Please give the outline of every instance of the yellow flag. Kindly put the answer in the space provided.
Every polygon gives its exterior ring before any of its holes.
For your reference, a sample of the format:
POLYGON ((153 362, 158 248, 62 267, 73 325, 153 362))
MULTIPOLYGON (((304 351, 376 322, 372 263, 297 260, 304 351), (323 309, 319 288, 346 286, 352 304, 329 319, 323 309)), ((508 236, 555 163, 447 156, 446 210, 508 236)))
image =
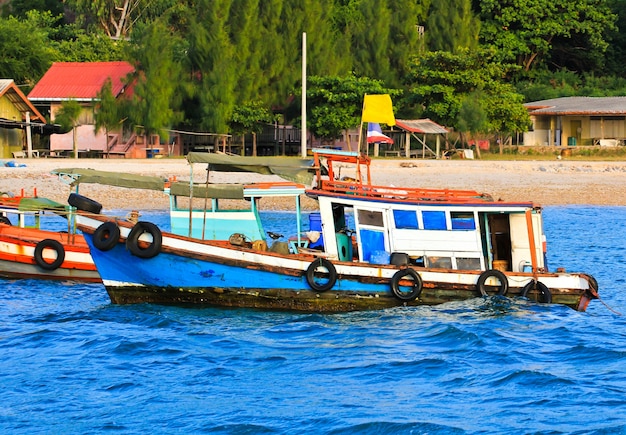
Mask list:
POLYGON ((381 94, 379 95, 365 95, 364 99, 362 117, 362 122, 368 122, 383 123, 392 126, 396 124, 390 94, 381 94))

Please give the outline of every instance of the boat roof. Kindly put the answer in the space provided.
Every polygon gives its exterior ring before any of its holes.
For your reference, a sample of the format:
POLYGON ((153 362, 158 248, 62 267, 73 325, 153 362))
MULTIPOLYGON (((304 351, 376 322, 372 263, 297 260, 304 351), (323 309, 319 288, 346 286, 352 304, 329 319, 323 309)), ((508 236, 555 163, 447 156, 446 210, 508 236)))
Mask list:
POLYGON ((0 200, 0 209, 7 211, 16 210, 16 211, 29 212, 43 211, 47 210, 57 212, 64 212, 67 210, 67 206, 47 198, 37 197, 2 197, 0 200))
POLYGON ((222 172, 254 172, 267 175, 277 175, 284 179, 298 183, 310 184, 313 179, 313 159, 306 159, 295 157, 271 156, 273 157, 255 157, 243 156, 219 153, 209 153, 191 152, 187 154, 187 159, 190 164, 195 163, 204 163, 208 164, 210 170, 222 172))
POLYGON ((161 177, 149 176, 119 172, 104 171, 91 169, 78 168, 53 169, 52 173, 71 186, 77 186, 80 184, 99 184, 119 187, 145 189, 150 190, 159 190, 163 191, 167 180, 161 177))
POLYGON ((175 181, 153 176, 78 168, 54 169, 52 173, 59 176, 62 180, 73 187, 82 184, 97 184, 136 189, 142 189, 162 191, 174 196, 217 199, 241 199, 254 196, 290 196, 303 194, 306 186, 300 183, 288 182, 255 183, 246 185, 233 183, 212 184, 214 183, 193 184, 187 181, 175 181))

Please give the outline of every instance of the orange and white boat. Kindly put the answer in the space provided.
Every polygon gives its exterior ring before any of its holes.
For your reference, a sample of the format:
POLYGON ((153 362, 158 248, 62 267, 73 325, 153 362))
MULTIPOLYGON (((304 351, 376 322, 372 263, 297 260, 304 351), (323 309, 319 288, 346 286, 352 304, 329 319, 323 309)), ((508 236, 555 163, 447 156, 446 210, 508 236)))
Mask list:
MULTIPOLYGON (((38 197, 35 189, 33 196, 25 195, 23 189, 19 195, 4 193, 0 194, 0 277, 15 279, 45 279, 86 282, 100 282, 101 280, 90 254, 89 247, 81 234, 77 234, 73 220, 72 207, 44 198, 38 197)), ((68 202, 75 206, 78 201, 84 209, 87 199, 72 193, 68 202)), ((88 206, 99 212, 100 205, 92 201, 88 206)))

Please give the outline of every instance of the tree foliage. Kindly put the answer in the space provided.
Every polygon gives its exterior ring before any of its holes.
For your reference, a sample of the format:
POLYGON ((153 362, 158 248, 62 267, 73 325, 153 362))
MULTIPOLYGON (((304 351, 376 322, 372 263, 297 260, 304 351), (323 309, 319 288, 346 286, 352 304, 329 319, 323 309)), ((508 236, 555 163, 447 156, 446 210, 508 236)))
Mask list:
POLYGON ((480 22, 472 10, 470 0, 441 0, 432 3, 428 16, 427 27, 427 45, 430 51, 446 51, 454 53, 461 49, 476 49, 478 46, 478 37, 480 26, 480 22))
POLYGON ((167 130, 182 119, 176 108, 180 107, 179 82, 181 75, 181 65, 173 61, 176 41, 172 34, 168 36, 168 30, 162 22, 156 21, 146 26, 137 33, 137 40, 134 45, 135 49, 132 53, 132 57, 136 62, 138 73, 135 79, 135 85, 130 114, 130 119, 135 125, 140 126, 146 135, 157 134, 166 138, 170 135, 167 130))
POLYGON ((55 116, 55 123, 61 125, 61 131, 64 132, 73 131, 73 157, 78 158, 77 128, 80 124, 80 115, 83 109, 81 105, 74 99, 63 101, 55 116))
POLYGON ((459 124, 459 120, 467 121, 467 115, 459 116, 464 103, 469 96, 487 116, 487 120, 480 123, 485 132, 506 132, 525 131, 529 124, 528 114, 523 105, 523 97, 515 91, 514 86, 502 82, 502 78, 507 74, 507 68, 493 60, 494 53, 486 50, 475 51, 465 50, 457 54, 446 52, 436 52, 426 53, 413 59, 406 98, 410 103, 423 105, 423 115, 441 124, 457 128, 475 128, 476 123, 468 122, 459 124))
POLYGON ((547 58, 556 38, 570 40, 577 35, 583 36, 587 43, 586 51, 590 53, 597 51, 601 53, 605 52, 608 46, 606 39, 607 32, 615 28, 616 17, 611 11, 605 2, 594 0, 480 0, 480 15, 482 23, 480 35, 483 43, 496 49, 499 54, 497 60, 504 62, 515 62, 527 71, 547 58))
POLYGON ((51 65, 56 56, 55 51, 50 47, 47 28, 42 22, 52 19, 52 15, 48 13, 41 13, 33 11, 27 13, 26 19, 19 19, 11 16, 5 19, 0 19, 0 58, 0 77, 13 79, 18 84, 26 84, 33 86, 51 65))
MULTIPOLYGON (((137 67, 137 92, 131 113, 135 123, 156 132, 175 125, 182 128, 224 134, 235 128, 238 108, 250 101, 263 102, 267 111, 282 112, 288 123, 290 103, 301 87, 302 33, 307 33, 307 74, 329 82, 312 80, 308 83, 310 128, 319 136, 334 138, 349 125, 356 126, 354 111, 348 106, 335 106, 323 94, 344 85, 330 81, 379 81, 382 88, 403 89, 405 98, 394 97, 394 107, 401 117, 428 116, 451 127, 471 115, 471 102, 478 104, 488 119, 485 129, 493 131, 521 129, 526 122, 520 108, 521 97, 509 84, 514 83, 526 99, 533 100, 566 95, 626 95, 624 61, 626 0, 440 0, 154 0, 66 0, 62 3, 49 0, 13 0, 2 12, 16 15, 0 18, 0 74, 22 84, 34 84, 54 61, 91 61, 128 60, 137 67), (458 115, 469 106, 467 117, 458 115), (472 57, 467 51, 481 54, 472 57)), ((352 98, 362 99, 360 87, 352 98)))
POLYGON ((400 94, 399 90, 386 88, 381 81, 351 75, 344 77, 313 76, 309 78, 310 85, 307 89, 307 124, 312 133, 318 137, 332 140, 339 137, 344 130, 356 127, 360 124, 360 120, 363 103, 364 94, 389 94, 393 97, 400 94))
POLYGON ((118 39, 124 39, 129 38, 133 28, 138 22, 148 22, 160 16, 166 9, 173 6, 177 3, 176 0, 64 0, 74 11, 79 12, 79 20, 84 23, 94 25, 111 38, 118 39))
POLYGON ((112 83, 109 78, 98 93, 96 100, 94 103, 94 113, 95 123, 94 130, 96 134, 101 130, 105 130, 105 150, 109 152, 108 145, 108 132, 118 128, 122 122, 123 118, 122 111, 122 106, 118 103, 116 98, 112 92, 112 83))

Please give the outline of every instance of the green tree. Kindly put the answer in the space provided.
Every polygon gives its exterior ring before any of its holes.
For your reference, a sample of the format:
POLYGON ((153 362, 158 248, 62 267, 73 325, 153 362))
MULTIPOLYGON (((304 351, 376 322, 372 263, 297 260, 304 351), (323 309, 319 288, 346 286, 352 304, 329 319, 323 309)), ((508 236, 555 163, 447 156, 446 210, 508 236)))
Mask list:
POLYGON ((63 3, 56 0, 11 0, 5 7, 6 11, 5 14, 23 18, 27 18, 27 13, 31 11, 48 12, 55 16, 59 15, 63 13, 63 3))
POLYGON ((401 87, 402 82, 408 71, 408 67, 409 61, 413 55, 422 51, 425 47, 424 41, 423 26, 426 23, 430 6, 431 0, 393 0, 389 5, 391 10, 390 27, 390 45, 387 50, 387 56, 389 60, 390 68, 390 74, 384 82, 389 86, 396 88, 401 87))
POLYGON ((626 24, 626 0, 607 0, 607 3, 610 7, 613 13, 618 17, 616 21, 619 24, 609 34, 609 46, 606 53, 606 68, 602 71, 595 71, 600 75, 608 74, 626 77, 626 73, 624 66, 626 63, 626 24))
POLYGON ((164 13, 168 8, 176 6, 176 0, 65 0, 65 2, 73 11, 77 12, 79 21, 85 23, 97 23, 97 27, 109 37, 115 39, 125 39, 130 36, 133 28, 137 23, 147 23, 156 19, 164 13))
POLYGON ((18 84, 26 84, 33 86, 48 69, 57 55, 56 51, 50 47, 46 25, 42 26, 42 22, 48 22, 53 19, 51 13, 41 13, 32 11, 27 14, 27 19, 19 19, 14 17, 0 18, 0 53, 0 77, 11 78, 18 84))
MULTIPOLYGON (((462 143, 466 143, 465 136, 466 134, 470 139, 474 139, 479 133, 487 132, 488 128, 488 122, 487 115, 484 109, 482 94, 480 90, 476 90, 462 98, 459 111, 457 118, 456 127, 459 131, 462 143)), ((480 147, 476 146, 476 151, 479 158, 480 156, 480 147)))
POLYGON ((97 133, 101 130, 105 130, 105 151, 109 153, 109 132, 116 129, 119 129, 122 120, 122 116, 120 116, 120 108, 117 100, 112 91, 112 84, 109 78, 98 93, 94 106, 94 115, 95 121, 94 132, 97 133))
POLYGON ((426 26, 426 35, 427 45, 430 51, 443 51, 456 52, 460 49, 476 49, 478 46, 478 38, 480 26, 480 22, 477 16, 472 12, 471 0, 441 0, 432 3, 426 26))
POLYGON ((63 101, 55 116, 55 122, 61 125, 61 131, 66 132, 72 130, 73 134, 73 157, 77 159, 78 155, 77 128, 80 124, 80 117, 82 110, 82 106, 74 99, 63 101))
POLYGON ((262 101, 251 101, 244 104, 235 106, 229 125, 232 133, 238 134, 242 135, 242 154, 245 149, 245 134, 251 133, 253 137, 252 152, 253 157, 257 155, 257 148, 256 135, 262 131, 264 125, 274 120, 274 115, 262 101))
POLYGON ((391 79, 389 56, 388 50, 391 44, 390 29, 389 24, 391 20, 391 11, 388 6, 387 0, 362 0, 359 4, 359 11, 362 17, 355 25, 352 36, 352 52, 354 59, 353 69, 356 75, 370 77, 385 81, 391 79))
POLYGON ((382 81, 350 75, 346 77, 327 77, 313 76, 309 78, 309 84, 307 88, 307 127, 315 136, 326 139, 333 140, 341 136, 342 132, 360 125, 364 94, 389 94, 393 97, 401 94, 400 90, 385 88, 382 81))
POLYGON ((197 116, 196 125, 204 131, 223 134, 228 132, 228 124, 234 107, 238 74, 238 65, 234 62, 236 49, 232 44, 228 28, 225 24, 233 0, 199 0, 192 11, 187 37, 189 38, 189 58, 195 83, 195 100, 194 110, 197 116))
POLYGON ((55 60, 66 62, 83 62, 114 61, 125 60, 125 53, 128 49, 128 43, 125 41, 116 41, 111 39, 100 33, 94 32, 87 32, 74 26, 64 26, 72 29, 64 32, 58 39, 50 42, 58 54, 55 60))
POLYGON ((182 66, 173 60, 178 41, 161 21, 156 21, 144 28, 138 29, 133 51, 131 56, 135 61, 137 73, 135 79, 134 95, 131 104, 130 119, 135 125, 140 126, 149 138, 154 134, 167 138, 169 134, 167 130, 182 119, 181 115, 177 110, 181 103, 180 86, 182 66))
POLYGON ((457 127, 459 119, 466 119, 467 115, 459 118, 464 99, 471 95, 475 98, 480 97, 478 102, 487 116, 487 130, 494 132, 512 133, 518 131, 525 131, 529 125, 529 117, 523 105, 523 97, 515 91, 513 86, 502 81, 509 71, 508 67, 495 61, 493 52, 485 50, 464 50, 457 54, 446 52, 429 52, 415 58, 412 63, 411 75, 408 82, 407 99, 409 104, 422 105, 422 115, 446 126, 457 127))
POLYGON ((590 0, 480 0, 479 5, 482 24, 480 35, 483 44, 494 47, 497 51, 499 61, 516 63, 528 71, 549 57, 556 37, 571 41, 574 35, 583 35, 587 42, 586 51, 605 52, 608 46, 606 39, 607 32, 615 28, 616 17, 604 1, 590 0))

